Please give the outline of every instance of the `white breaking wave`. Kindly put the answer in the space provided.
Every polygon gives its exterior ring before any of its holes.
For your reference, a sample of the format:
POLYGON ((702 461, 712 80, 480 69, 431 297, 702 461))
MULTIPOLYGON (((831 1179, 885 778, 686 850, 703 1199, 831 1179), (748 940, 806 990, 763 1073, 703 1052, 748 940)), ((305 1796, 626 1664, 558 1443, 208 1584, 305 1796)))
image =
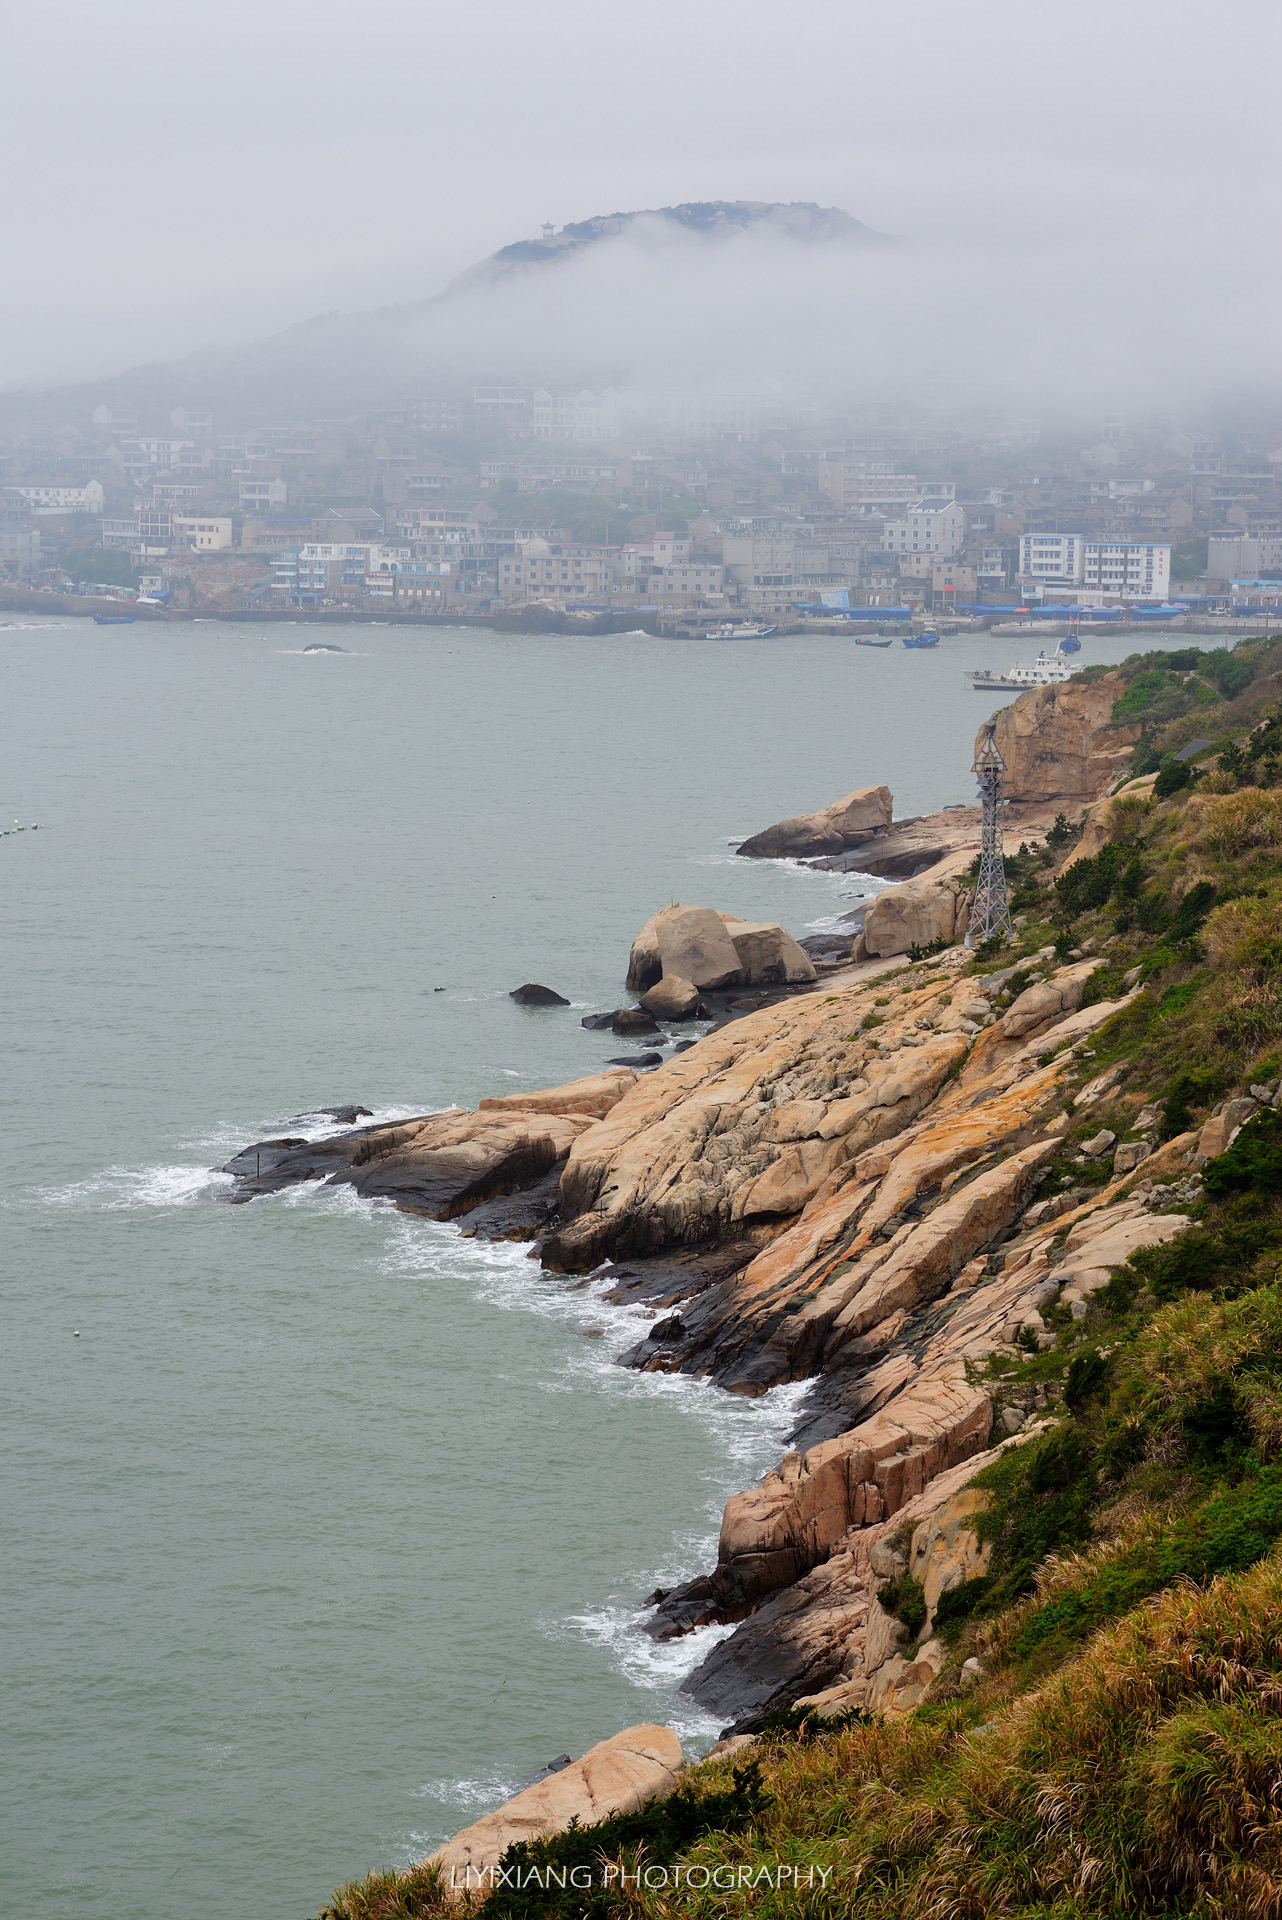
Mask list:
POLYGON ((89 1178, 60 1187, 36 1189, 37 1197, 48 1206, 110 1211, 190 1206, 212 1194, 219 1186, 230 1187, 232 1177, 207 1168, 188 1165, 162 1165, 139 1168, 111 1167, 89 1178))

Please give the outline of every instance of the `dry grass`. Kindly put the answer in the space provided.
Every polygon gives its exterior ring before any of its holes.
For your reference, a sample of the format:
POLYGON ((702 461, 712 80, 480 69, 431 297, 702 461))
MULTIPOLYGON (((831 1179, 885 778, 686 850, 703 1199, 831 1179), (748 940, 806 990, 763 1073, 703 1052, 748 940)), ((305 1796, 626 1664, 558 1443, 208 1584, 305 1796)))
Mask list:
POLYGON ((946 1916, 1071 1920, 1120 1915, 1206 1915, 1238 1920, 1282 1913, 1282 1568, 1271 1560, 1246 1575, 1168 1593, 1105 1634, 1038 1691, 1007 1700, 1001 1680, 984 1684, 977 1704, 989 1717, 978 1726, 961 1707, 906 1723, 852 1731, 805 1746, 763 1746, 763 1774, 776 1803, 755 1832, 733 1845, 706 1844, 689 1856, 712 1869, 814 1860, 831 1869, 828 1891, 771 1887, 750 1891, 641 1895, 633 1909, 648 1920, 730 1914, 852 1916, 852 1920, 942 1920, 946 1916))

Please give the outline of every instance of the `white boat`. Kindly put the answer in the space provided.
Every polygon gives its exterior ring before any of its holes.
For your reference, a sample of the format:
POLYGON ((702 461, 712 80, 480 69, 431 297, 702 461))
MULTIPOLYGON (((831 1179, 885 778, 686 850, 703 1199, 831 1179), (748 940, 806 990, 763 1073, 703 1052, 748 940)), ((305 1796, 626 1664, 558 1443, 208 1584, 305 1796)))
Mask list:
POLYGON ((972 670, 964 676, 975 690, 984 691, 992 690, 1021 692, 1033 688, 1065 683, 1082 669, 1058 648, 1054 655, 1047 655, 1044 649, 1033 663, 1017 663, 1004 674, 987 669, 972 670))
POLYGON ((748 625, 740 625, 730 622, 725 622, 718 627, 708 630, 703 637, 710 640, 763 638, 776 636, 778 630, 777 626, 760 624, 748 625))

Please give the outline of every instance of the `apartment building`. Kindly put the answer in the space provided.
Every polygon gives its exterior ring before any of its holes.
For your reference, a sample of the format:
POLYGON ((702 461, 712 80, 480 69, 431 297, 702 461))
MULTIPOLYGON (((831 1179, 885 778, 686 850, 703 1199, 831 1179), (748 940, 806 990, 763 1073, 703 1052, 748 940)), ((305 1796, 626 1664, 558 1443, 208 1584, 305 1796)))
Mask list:
POLYGON ((883 553, 911 557, 916 555, 950 557, 960 552, 966 541, 966 516, 964 508, 954 500, 937 504, 930 501, 915 505, 901 518, 888 520, 882 534, 881 549, 883 553))
POLYGON ((727 577, 724 565, 712 561, 687 558, 667 565, 654 567, 644 585, 645 591, 658 598, 700 599, 723 594, 727 577))
POLYGON ((94 478, 81 485, 5 485, 3 492, 4 501, 10 508, 34 516, 48 516, 68 514, 103 514, 104 494, 101 483, 94 478))
POLYGON ((564 601, 596 601, 608 595, 616 585, 621 553, 617 547, 596 547, 532 537, 516 540, 514 553, 499 558, 496 567, 499 596, 505 599, 549 598, 564 601))
POLYGON ((282 478, 241 478, 239 485, 239 505, 243 512, 259 514, 283 508, 288 501, 288 485, 282 478))
POLYGON ((1020 537, 1017 572, 1021 578, 1042 587, 1057 587, 1079 585, 1083 578, 1086 539, 1080 534, 1026 533, 1020 537))
POLYGON ((867 518, 878 514, 901 513, 922 498, 922 486, 914 474, 897 472, 893 464, 832 456, 817 463, 818 488, 852 518, 867 518))
POLYGON ((1082 586, 1085 591, 1127 599, 1165 599, 1169 594, 1171 548, 1168 544, 1085 541, 1082 586))
POLYGON ((608 388, 599 395, 585 388, 574 394, 555 394, 545 389, 534 389, 531 401, 531 417, 534 438, 579 441, 608 441, 619 439, 622 425, 622 411, 619 396, 613 388, 608 388))
POLYGON ((174 540, 198 552, 226 551, 231 549, 233 538, 233 523, 231 517, 176 514, 172 520, 174 540))
POLYGON ((0 520, 0 566, 7 572, 21 576, 39 571, 41 556, 41 537, 38 529, 30 528, 15 520, 0 520))
POLYGON ((1208 543, 1207 576, 1215 580, 1230 580, 1282 572, 1282 537, 1270 536, 1252 537, 1234 534, 1230 535, 1212 535, 1208 543))

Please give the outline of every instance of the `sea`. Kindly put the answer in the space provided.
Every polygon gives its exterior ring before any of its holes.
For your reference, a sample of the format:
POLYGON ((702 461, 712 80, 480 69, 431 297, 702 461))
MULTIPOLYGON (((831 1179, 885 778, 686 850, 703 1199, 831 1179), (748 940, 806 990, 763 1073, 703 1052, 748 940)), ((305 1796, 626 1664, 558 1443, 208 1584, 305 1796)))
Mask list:
MULTIPOLYGON (((818 637, 725 642, 509 635, 473 629, 195 622, 98 628, 88 620, 0 614, 0 988, 3 998, 0 1406, 0 1913, 77 1920, 307 1920, 342 1880, 418 1858, 548 1763, 642 1720, 672 1723, 695 1754, 718 1732, 677 1689, 723 1629, 659 1645, 639 1629, 645 1595, 710 1565, 723 1501, 778 1462, 801 1388, 746 1402, 692 1379, 636 1374, 614 1363, 646 1323, 601 1299, 598 1281, 545 1275, 520 1243, 490 1243, 320 1187, 229 1207, 222 1163, 256 1137, 334 1130, 322 1108, 357 1102, 385 1120, 577 1078, 628 1049, 581 1018, 620 1004, 630 942, 649 913, 675 899, 821 930, 880 883, 733 854, 747 834, 871 782, 891 785, 899 817, 973 799, 973 735, 1000 697, 972 692, 962 671, 1035 656, 1037 642, 965 634, 924 652, 818 637), (523 1009, 508 996, 525 981, 553 986, 571 1006, 523 1009)), ((1090 633, 1081 662, 1119 660, 1140 642, 1090 633)))

